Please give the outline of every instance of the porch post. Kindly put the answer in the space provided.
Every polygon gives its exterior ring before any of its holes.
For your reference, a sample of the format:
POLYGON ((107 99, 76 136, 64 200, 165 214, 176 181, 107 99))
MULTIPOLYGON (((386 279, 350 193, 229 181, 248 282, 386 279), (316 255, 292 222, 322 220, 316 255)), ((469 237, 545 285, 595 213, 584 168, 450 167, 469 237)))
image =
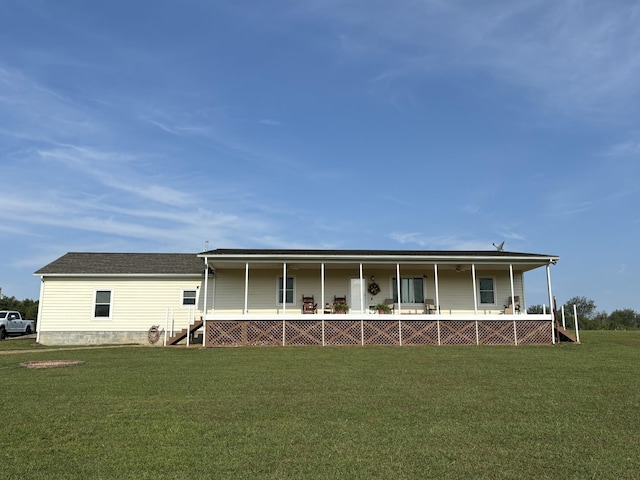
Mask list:
POLYGON ((474 315, 476 315, 477 317, 478 311, 477 307, 478 303, 477 294, 476 281, 476 277, 475 264, 472 263, 471 267, 472 275, 473 296, 474 300, 474 315))
POLYGON ((321 324, 322 346, 325 346, 325 322, 324 318, 325 308, 325 266, 324 261, 321 265, 321 304, 322 308, 321 313, 322 317, 321 324))
POLYGON ((282 310, 283 314, 286 313, 286 295, 287 273, 287 266, 286 262, 284 263, 283 264, 283 278, 282 299, 282 310))
POLYGON ((551 285, 550 268, 550 262, 546 266, 547 282, 550 311, 552 312, 551 325, 552 341, 552 345, 556 343, 554 327, 554 321, 553 302, 552 289, 551 285))
POLYGON ((361 312, 365 314, 365 308, 364 304, 365 300, 364 293, 364 287, 363 270, 363 266, 361 262, 359 265, 360 287, 360 294, 361 312))
POLYGON ((282 346, 285 346, 286 338, 286 325, 285 321, 286 315, 286 296, 287 274, 287 265, 285 261, 283 264, 283 285, 282 296, 283 294, 282 302, 283 310, 282 308, 283 313, 282 328, 282 346))
POLYGON ((400 278, 400 265, 398 262, 396 265, 396 282, 397 286, 398 304, 398 313, 401 314, 401 294, 400 287, 401 283, 400 278))
POLYGON ((205 258, 204 281, 204 288, 203 311, 203 334, 202 347, 204 348, 206 345, 206 323, 207 307, 208 285, 208 274, 209 270, 207 257, 205 258))
POLYGON ((511 300, 513 312, 515 315, 516 310, 515 309, 515 303, 514 286, 513 267, 511 263, 509 266, 510 278, 510 282, 511 300))
POLYGON ((250 263, 246 262, 245 267, 245 281, 244 302, 244 307, 243 314, 247 315, 248 311, 248 293, 249 271, 249 264, 250 263))
MULTIPOLYGON (((513 268, 511 263, 509 265, 510 281, 511 297, 512 313, 514 316, 516 312, 515 305, 516 307, 514 292, 513 268)), ((517 327, 515 317, 513 321, 514 335, 514 342, 516 346, 518 345, 517 334, 517 327)))
POLYGON ((439 290, 438 269, 438 265, 434 263, 434 276, 435 288, 436 314, 440 314, 439 290))
POLYGON ((321 314, 324 315, 325 305, 325 265, 323 262, 321 265, 321 314))

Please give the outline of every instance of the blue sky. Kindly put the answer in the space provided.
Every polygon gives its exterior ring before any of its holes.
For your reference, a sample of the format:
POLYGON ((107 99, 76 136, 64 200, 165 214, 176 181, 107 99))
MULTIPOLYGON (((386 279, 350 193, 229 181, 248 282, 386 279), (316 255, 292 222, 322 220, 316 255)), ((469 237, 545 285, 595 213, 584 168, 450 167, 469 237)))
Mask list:
MULTIPOLYGON (((0 285, 7 296, 38 298, 39 282, 31 273, 68 251, 197 252, 205 248, 257 247, 273 248, 492 249, 492 242, 505 241, 505 250, 560 255, 560 262, 552 270, 553 289, 560 303, 575 295, 591 297, 600 310, 640 309, 638 244, 640 239, 640 4, 626 1, 590 2, 568 0, 476 1, 435 0, 175 1, 110 2, 5 0, 0 5, 0 285)), ((529 304, 545 302, 544 271, 528 277, 529 304)))

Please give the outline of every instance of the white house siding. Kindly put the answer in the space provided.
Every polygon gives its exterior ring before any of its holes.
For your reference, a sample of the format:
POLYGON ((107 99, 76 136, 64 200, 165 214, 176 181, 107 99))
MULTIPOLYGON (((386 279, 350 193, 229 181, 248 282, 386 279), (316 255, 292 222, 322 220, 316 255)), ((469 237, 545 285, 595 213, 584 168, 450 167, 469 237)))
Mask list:
MULTIPOLYGON (((202 279, 195 277, 187 278, 165 277, 109 278, 73 278, 45 277, 45 282, 39 328, 39 341, 43 344, 139 343, 148 343, 147 332, 151 326, 157 325, 164 330, 168 312, 173 314, 174 330, 180 330, 186 326, 189 315, 189 306, 182 306, 182 290, 196 290, 203 291, 202 279), (96 290, 111 290, 111 318, 94 318, 95 294, 96 290)), ((199 319, 201 314, 203 299, 199 294, 199 305, 194 309, 191 305, 191 312, 199 319)))

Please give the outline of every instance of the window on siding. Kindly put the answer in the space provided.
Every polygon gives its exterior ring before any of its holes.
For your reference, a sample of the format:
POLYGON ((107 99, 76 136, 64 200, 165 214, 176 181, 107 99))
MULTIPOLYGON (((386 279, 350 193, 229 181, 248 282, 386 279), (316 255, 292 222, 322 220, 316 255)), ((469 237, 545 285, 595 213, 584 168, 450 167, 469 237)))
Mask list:
POLYGON ((99 318, 110 318, 111 302, 111 291, 105 290, 100 291, 96 291, 95 298, 94 317, 99 318))
MULTIPOLYGON (((294 287, 295 286, 294 277, 287 277, 286 282, 286 287, 285 291, 286 297, 286 304, 293 304, 295 296, 294 287)), ((283 295, 283 277, 278 277, 278 282, 277 303, 282 305, 283 295)))
POLYGON ((183 293, 182 301, 182 305, 196 305, 197 294, 197 290, 184 290, 183 293))
MULTIPOLYGON (((400 277, 401 303, 424 303, 424 278, 420 277, 410 278, 412 277, 400 277)), ((396 277, 392 278, 393 297, 394 303, 398 303, 397 284, 396 277)))
POLYGON ((493 278, 487 277, 480 277, 478 281, 479 294, 480 304, 495 304, 495 283, 493 278))

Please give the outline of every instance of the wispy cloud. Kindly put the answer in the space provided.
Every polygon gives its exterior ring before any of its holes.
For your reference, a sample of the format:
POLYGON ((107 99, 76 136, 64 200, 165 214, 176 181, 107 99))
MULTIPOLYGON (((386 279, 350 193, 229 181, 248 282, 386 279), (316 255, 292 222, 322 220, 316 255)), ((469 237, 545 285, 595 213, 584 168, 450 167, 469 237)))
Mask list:
POLYGON ((270 126, 279 126, 282 124, 279 121, 267 118, 259 120, 259 123, 270 126))
POLYGON ((634 2, 586 3, 579 0, 527 0, 516 2, 497 0, 484 2, 427 0, 422 2, 399 2, 383 0, 362 3, 350 0, 329 2, 319 1, 307 3, 307 18, 322 16, 335 23, 342 53, 369 62, 376 62, 382 69, 371 77, 373 82, 389 84, 437 72, 473 70, 525 89, 546 108, 572 115, 583 115, 590 112, 610 117, 635 111, 629 99, 640 97, 640 30, 636 27, 640 21, 640 5, 634 2))
POLYGON ((438 250, 487 250, 492 248, 492 242, 478 239, 466 238, 462 238, 454 235, 448 236, 431 236, 418 232, 395 232, 390 234, 390 238, 403 245, 414 245, 420 248, 438 250))

